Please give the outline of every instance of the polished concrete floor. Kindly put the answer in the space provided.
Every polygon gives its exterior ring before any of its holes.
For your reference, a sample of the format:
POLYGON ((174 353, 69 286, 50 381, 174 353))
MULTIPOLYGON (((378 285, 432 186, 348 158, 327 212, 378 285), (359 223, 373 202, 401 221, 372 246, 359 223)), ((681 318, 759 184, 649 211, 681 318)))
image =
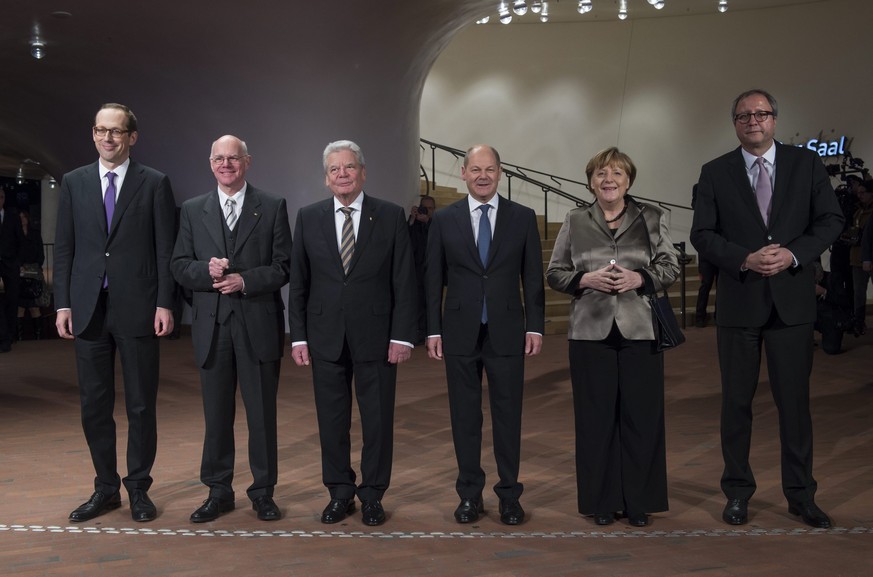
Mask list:
MULTIPOLYGON (((443 367, 420 350, 399 370, 393 483, 384 500, 389 520, 379 528, 364 527, 358 514, 335 526, 321 525, 319 515, 328 498, 320 480, 319 451, 309 370, 284 363, 279 401, 279 480, 275 497, 285 516, 279 522, 259 522, 244 497, 248 482, 245 417, 240 403, 237 427, 237 509, 212 523, 192 525, 187 518, 207 495, 198 478, 203 426, 198 378, 189 337, 162 343, 162 383, 159 398, 159 447, 151 495, 160 509, 156 522, 132 523, 127 505, 80 526, 67 522, 68 513, 91 494, 93 473, 80 427, 72 343, 56 340, 20 342, 0 362, 0 575, 33 576, 376 576, 709 576, 872 576, 873 565, 873 335, 846 338, 844 355, 828 356, 817 350, 812 385, 812 409, 815 425, 815 474, 820 486, 816 502, 836 520, 832 530, 811 530, 788 513, 780 488, 776 414, 765 378, 756 399, 752 463, 759 482, 748 525, 730 528, 719 519, 724 501, 717 485, 722 465, 718 437, 719 387, 714 328, 687 329, 688 343, 666 354, 666 401, 670 510, 653 516, 651 526, 638 530, 621 521, 604 529, 576 512, 571 395, 564 337, 546 336, 544 353, 527 362, 522 473, 527 523, 513 528, 499 524, 496 496, 486 493, 486 515, 473 526, 453 522, 455 464, 451 442, 443 367)), ((483 463, 492 484, 495 472, 487 431, 483 463)), ((123 403, 118 404, 119 431, 125 431, 123 403)), ((354 419, 354 453, 359 452, 358 419, 354 419)))

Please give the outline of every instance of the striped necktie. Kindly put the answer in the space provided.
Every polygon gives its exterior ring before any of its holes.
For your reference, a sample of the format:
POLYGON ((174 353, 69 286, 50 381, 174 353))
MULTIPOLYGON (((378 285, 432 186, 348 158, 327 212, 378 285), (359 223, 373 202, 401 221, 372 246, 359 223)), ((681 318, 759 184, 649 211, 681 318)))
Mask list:
POLYGON ((227 198, 225 205, 225 217, 227 225, 230 230, 234 230, 233 229, 237 220, 236 209, 235 211, 236 202, 233 198, 227 198))
POLYGON ((345 274, 348 274, 351 260, 354 252, 355 240, 353 222, 351 216, 354 209, 349 207, 342 207, 339 209, 344 215, 344 219, 341 234, 341 241, 340 254, 345 274))

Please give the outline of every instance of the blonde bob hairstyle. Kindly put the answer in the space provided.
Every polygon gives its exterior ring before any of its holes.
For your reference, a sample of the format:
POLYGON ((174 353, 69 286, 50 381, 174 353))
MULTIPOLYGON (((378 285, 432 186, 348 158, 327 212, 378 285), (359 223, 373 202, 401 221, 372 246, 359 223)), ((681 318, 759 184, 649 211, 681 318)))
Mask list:
POLYGON ((617 167, 624 171, 628 176, 629 180, 629 187, 633 185, 636 174, 636 168, 629 156, 622 152, 616 147, 610 147, 598 153, 589 160, 585 170, 589 186, 594 172, 602 168, 613 166, 617 167))

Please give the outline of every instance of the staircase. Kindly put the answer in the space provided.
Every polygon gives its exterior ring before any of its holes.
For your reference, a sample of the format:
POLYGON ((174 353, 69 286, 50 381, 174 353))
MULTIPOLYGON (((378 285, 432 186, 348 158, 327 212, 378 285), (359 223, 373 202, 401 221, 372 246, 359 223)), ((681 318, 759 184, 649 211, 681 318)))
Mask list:
MULTIPOLYGON (((569 326, 569 304, 571 297, 567 294, 555 291, 545 284, 545 334, 566 334, 569 326)), ((697 294, 700 283, 698 277, 696 259, 686 266, 686 326, 693 326, 697 294)), ((543 270, 544 274, 548 265, 554 245, 554 241, 562 224, 553 222, 545 223, 542 216, 538 216, 538 227, 541 233, 543 258, 543 270), (547 231, 547 235, 542 234, 547 231)), ((466 193, 461 193, 455 188, 439 186, 429 194, 435 199, 437 209, 447 206, 465 197, 466 193)), ((681 287, 678 280, 668 291, 674 310, 679 315, 681 311, 680 306, 680 297, 681 287)), ((715 285, 710 293, 708 312, 711 319, 715 301, 715 285)), ((426 183, 421 181, 421 194, 426 194, 426 183)), ((679 320, 681 325, 682 320, 680 315, 679 320)))

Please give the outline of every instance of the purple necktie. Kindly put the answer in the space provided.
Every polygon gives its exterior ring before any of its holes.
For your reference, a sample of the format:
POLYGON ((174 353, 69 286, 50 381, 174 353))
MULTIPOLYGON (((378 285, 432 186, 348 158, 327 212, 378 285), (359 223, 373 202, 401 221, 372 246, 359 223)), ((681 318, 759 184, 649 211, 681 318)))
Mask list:
POLYGON ((106 175, 108 181, 108 185, 104 197, 104 203, 107 226, 107 232, 110 230, 116 202, 116 189, 114 180, 117 174, 109 171, 106 175))
MULTIPOLYGON (((104 203, 108 233, 111 227, 112 220, 114 213, 116 201, 116 189, 114 180, 117 174, 109 171, 106 175, 108 181, 108 185, 104 197, 104 203)), ((108 275, 105 275, 103 285, 104 289, 108 287, 108 275)))
POLYGON ((755 163, 759 167, 755 188, 756 197, 758 206, 763 219, 766 225, 768 223, 772 197, 772 187, 769 174, 766 168, 763 157, 758 157, 755 163))

